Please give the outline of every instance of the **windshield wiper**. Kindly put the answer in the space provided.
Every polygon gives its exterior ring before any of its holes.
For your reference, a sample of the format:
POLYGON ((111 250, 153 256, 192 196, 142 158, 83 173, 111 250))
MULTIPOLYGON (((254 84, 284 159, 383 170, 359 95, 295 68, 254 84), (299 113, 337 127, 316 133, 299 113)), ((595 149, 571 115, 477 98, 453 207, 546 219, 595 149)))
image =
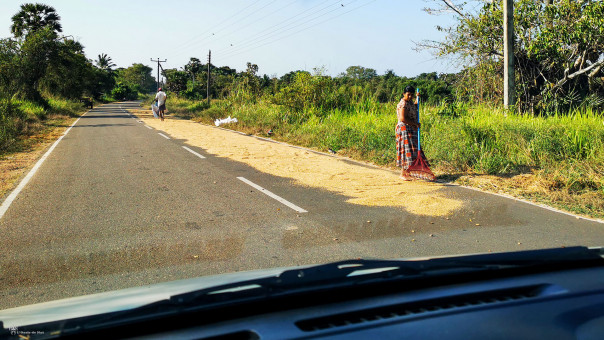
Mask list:
POLYGON ((402 277, 406 278, 425 277, 432 275, 463 273, 468 271, 525 268, 537 266, 555 266, 574 263, 591 263, 595 261, 604 264, 603 251, 599 249, 589 249, 585 247, 571 247, 539 250, 532 250, 510 253, 503 253, 483 254, 421 260, 349 260, 285 271, 278 276, 251 280, 209 288, 177 295, 170 298, 171 303, 188 304, 201 298, 219 294, 239 294, 245 291, 272 294, 300 289, 305 290, 314 289, 319 286, 341 283, 356 283, 370 279, 402 277))

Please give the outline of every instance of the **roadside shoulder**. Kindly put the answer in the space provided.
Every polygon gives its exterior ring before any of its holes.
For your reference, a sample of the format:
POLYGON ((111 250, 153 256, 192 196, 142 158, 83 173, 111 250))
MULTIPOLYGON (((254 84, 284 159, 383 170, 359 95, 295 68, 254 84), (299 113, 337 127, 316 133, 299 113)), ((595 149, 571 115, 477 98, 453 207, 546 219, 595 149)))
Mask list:
POLYGON ((35 135, 25 137, 19 141, 21 150, 0 154, 0 202, 4 201, 11 191, 15 189, 18 184, 52 144, 61 136, 78 117, 59 116, 54 118, 45 123, 45 127, 35 135))

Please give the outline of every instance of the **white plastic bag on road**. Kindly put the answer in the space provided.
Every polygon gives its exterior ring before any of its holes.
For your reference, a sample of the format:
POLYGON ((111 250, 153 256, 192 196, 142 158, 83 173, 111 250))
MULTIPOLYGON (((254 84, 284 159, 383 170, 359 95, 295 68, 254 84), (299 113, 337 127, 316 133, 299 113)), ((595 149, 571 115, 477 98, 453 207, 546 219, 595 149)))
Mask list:
POLYGON ((236 123, 238 122, 237 118, 231 118, 231 116, 227 117, 229 118, 220 119, 216 119, 215 121, 215 125, 218 126, 222 125, 223 124, 232 123, 236 123))
POLYGON ((152 107, 152 111, 155 118, 158 118, 159 107, 154 103, 153 102, 151 109, 152 107))

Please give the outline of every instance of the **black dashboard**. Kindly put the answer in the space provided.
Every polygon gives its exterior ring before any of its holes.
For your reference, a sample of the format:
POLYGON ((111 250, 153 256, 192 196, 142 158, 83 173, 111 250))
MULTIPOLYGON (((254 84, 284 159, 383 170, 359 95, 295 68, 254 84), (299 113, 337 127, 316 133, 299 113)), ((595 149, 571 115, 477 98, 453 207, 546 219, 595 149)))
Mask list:
POLYGON ((409 290, 402 285, 397 293, 395 287, 388 287, 382 292, 359 292, 357 296, 349 296, 354 291, 334 292, 319 294, 323 301, 317 301, 307 297, 306 304, 298 300, 271 307, 246 305, 244 310, 224 311, 213 316, 198 315, 198 320, 180 320, 189 326, 173 328, 168 324, 163 326, 171 329, 143 335, 129 332, 112 334, 113 336, 143 339, 370 339, 378 340, 395 339, 572 339, 590 340, 604 339, 604 268, 599 267, 540 273, 468 282, 462 280, 443 286, 409 290), (277 309, 271 313, 265 309, 277 309))

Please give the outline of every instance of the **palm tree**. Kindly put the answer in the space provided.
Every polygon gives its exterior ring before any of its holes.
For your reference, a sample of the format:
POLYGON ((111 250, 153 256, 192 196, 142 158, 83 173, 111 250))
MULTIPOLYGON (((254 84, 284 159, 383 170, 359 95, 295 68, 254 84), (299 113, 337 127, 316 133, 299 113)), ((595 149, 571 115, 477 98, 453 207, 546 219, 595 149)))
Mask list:
POLYGON ((95 61, 96 65, 101 69, 110 72, 114 71, 113 70, 112 68, 116 66, 112 61, 111 57, 107 56, 108 55, 104 53, 99 55, 97 61, 95 61))
POLYGON ((19 38, 25 36, 31 32, 37 31, 44 28, 49 28, 56 32, 62 32, 62 27, 60 23, 60 16, 58 15, 53 7, 38 3, 34 4, 29 3, 21 5, 20 11, 12 17, 11 31, 16 38, 19 38))

